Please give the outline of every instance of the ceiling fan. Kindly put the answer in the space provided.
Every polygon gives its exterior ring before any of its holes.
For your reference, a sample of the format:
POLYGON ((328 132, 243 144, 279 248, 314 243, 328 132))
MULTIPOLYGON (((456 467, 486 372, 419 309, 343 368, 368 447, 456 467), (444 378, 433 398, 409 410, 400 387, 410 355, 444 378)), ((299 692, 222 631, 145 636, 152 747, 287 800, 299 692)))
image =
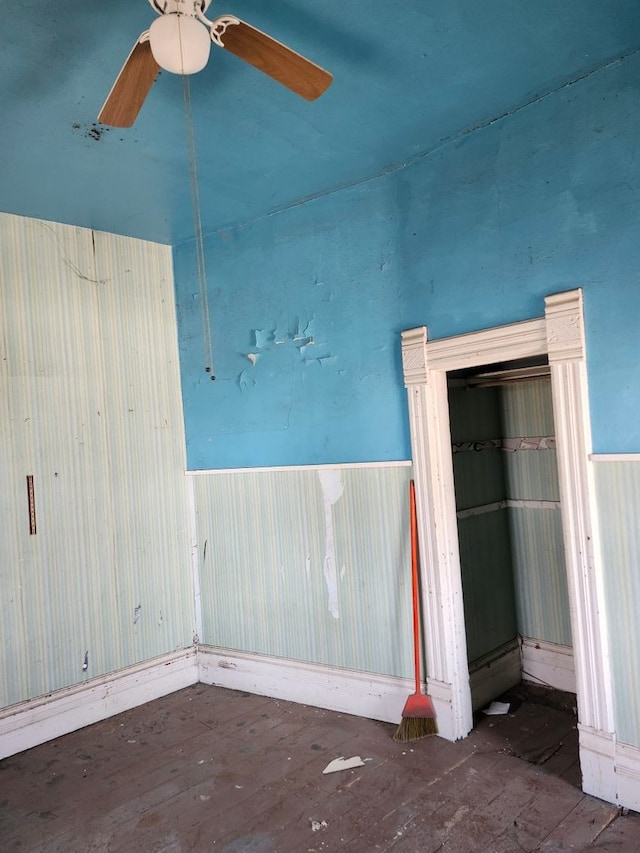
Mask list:
POLYGON ((208 62, 211 42, 237 56, 308 100, 314 100, 326 90, 332 81, 332 74, 268 35, 231 15, 223 15, 211 20, 204 16, 212 0, 148 0, 159 16, 139 37, 124 64, 98 116, 99 123, 117 127, 128 127, 133 124, 155 79, 161 69, 178 74, 192 74, 201 70, 208 62))

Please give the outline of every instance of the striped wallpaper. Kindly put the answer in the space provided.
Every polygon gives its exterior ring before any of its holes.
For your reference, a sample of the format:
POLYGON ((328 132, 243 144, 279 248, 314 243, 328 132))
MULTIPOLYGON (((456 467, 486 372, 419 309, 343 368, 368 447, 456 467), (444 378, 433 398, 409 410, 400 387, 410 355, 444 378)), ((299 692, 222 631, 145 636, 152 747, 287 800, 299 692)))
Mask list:
MULTIPOLYGON (((509 507, 509 516, 519 632, 524 636, 568 646, 572 645, 570 617, 563 539, 556 452, 552 449, 504 451, 508 501, 524 501, 534 505, 509 507), (535 506, 535 502, 543 502, 542 506, 535 506)), ((500 390, 503 438, 529 437, 534 438, 555 436, 550 380, 546 378, 503 385, 500 390)))
POLYGON ((571 646, 571 631, 562 530, 550 383, 548 378, 488 387, 453 386, 449 392, 456 500, 469 660, 474 661, 518 635, 571 646))
POLYGON ((409 676, 412 671, 408 502, 409 465, 310 468, 243 472, 210 472, 193 476, 197 504, 204 642, 214 645, 383 674, 409 676))
POLYGON ((640 461, 599 461, 594 464, 606 598, 608 613, 611 664, 613 673, 615 721, 618 740, 640 747, 640 523, 640 461))
POLYGON ((480 388, 451 387, 449 396, 456 506, 459 513, 458 529, 468 660, 472 663, 516 638, 517 630, 507 511, 499 508, 506 497, 503 454, 498 444, 492 447, 492 440, 499 439, 501 431, 498 389, 494 387, 480 388))
POLYGON ((3 529, 0 541, 0 707, 15 703, 191 644, 193 629, 193 608, 184 471, 184 441, 180 396, 170 248, 16 216, 0 215, 0 318, 2 337, 0 416, 0 468, 3 529), (26 475, 34 476, 37 533, 29 535, 26 475))

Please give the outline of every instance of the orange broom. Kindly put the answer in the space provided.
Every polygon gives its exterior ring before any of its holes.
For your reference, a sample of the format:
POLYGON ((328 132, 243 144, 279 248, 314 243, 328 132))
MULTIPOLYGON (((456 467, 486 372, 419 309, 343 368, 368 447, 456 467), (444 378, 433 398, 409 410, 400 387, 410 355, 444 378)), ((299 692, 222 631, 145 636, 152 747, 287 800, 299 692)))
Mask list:
POLYGON ((402 720, 393 736, 394 740, 405 742, 433 735, 438 733, 435 710, 432 701, 428 695, 424 695, 421 691, 420 676, 421 671, 420 662, 419 609, 418 572, 418 547, 415 490, 414 481, 410 480, 410 509, 411 543, 413 621, 414 662, 415 670, 415 692, 409 696, 402 712, 402 720))

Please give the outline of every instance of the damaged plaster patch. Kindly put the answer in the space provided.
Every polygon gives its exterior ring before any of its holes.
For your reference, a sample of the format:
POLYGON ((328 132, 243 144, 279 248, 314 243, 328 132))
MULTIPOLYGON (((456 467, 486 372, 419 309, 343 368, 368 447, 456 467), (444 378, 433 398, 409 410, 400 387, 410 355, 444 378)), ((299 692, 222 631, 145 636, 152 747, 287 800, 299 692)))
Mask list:
POLYGON ((307 343, 313 340, 313 331, 314 319, 313 315, 304 328, 301 328, 300 322, 298 321, 292 338, 295 344, 297 342, 307 343))
MULTIPOLYGON (((323 496, 325 523, 325 553, 323 571, 328 593, 328 609, 334 619, 339 619, 340 615, 339 606, 338 581, 338 574, 336 562, 334 527, 333 520, 333 507, 342 496, 344 491, 344 486, 341 469, 326 468, 318 470, 318 475, 322 489, 323 496)), ((343 575, 345 570, 343 565, 341 574, 343 575)))
POLYGON ((294 343, 302 356, 307 347, 312 346, 316 343, 313 337, 309 337, 307 338, 302 338, 294 339, 294 343))
MULTIPOLYGON (((279 347, 287 346, 298 352, 299 362, 305 367, 315 364, 321 367, 337 358, 326 351, 326 345, 316 340, 315 333, 315 316, 311 317, 305 324, 296 318, 288 329, 278 323, 272 328, 255 329, 251 330, 253 350, 242 354, 247 359, 251 362, 252 367, 256 367, 258 360, 266 358, 269 353, 279 347)), ((238 375, 236 381, 241 391, 247 391, 252 386, 257 386, 257 380, 254 375, 250 378, 245 368, 238 375)))
POLYGON ((254 337, 254 346, 258 349, 266 348, 273 340, 274 331, 270 330, 255 329, 253 333, 254 337))

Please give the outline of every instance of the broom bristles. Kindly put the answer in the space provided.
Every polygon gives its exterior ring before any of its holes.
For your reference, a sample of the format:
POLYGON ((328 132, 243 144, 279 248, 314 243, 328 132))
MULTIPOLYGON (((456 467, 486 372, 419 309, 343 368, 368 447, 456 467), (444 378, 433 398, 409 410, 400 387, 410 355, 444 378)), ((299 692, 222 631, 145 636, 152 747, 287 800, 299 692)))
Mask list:
POLYGON ((393 735, 393 740, 401 742, 407 742, 438 734, 438 727, 435 718, 419 717, 404 717, 393 735))
POLYGON ((414 693, 409 696, 405 704, 402 714, 403 718, 393 737, 394 740, 404 742, 438 734, 438 730, 435 709, 429 696, 421 693, 414 693))

